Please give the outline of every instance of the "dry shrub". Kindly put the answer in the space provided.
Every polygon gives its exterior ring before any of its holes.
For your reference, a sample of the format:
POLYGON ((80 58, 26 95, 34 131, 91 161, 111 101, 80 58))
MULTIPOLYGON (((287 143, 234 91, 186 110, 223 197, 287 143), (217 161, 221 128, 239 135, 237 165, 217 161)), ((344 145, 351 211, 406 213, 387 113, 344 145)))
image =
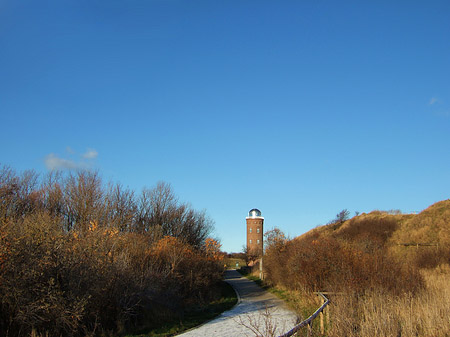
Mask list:
POLYGON ((422 280, 418 272, 407 268, 381 252, 365 252, 344 242, 343 243, 331 237, 325 237, 315 240, 292 240, 282 249, 277 252, 271 250, 266 256, 265 265, 269 280, 274 284, 279 284, 291 289, 314 291, 343 291, 347 290, 362 292, 367 289, 382 289, 394 293, 401 293, 405 288, 413 291, 422 287, 422 280))
POLYGON ((177 201, 168 185, 160 184, 153 190, 145 190, 138 200, 133 193, 120 187, 105 189, 97 173, 81 172, 64 177, 51 174, 39 186, 36 175, 31 172, 18 176, 11 169, 0 168, 0 335, 16 336, 43 335, 57 336, 118 335, 127 328, 144 324, 148 327, 159 327, 165 320, 182 318, 184 310, 191 306, 200 305, 214 296, 214 285, 221 280, 223 270, 219 243, 207 237, 212 225, 203 212, 197 212, 177 201))
POLYGON ((73 231, 66 233, 60 230, 50 217, 44 214, 28 217, 22 222, 11 222, 2 227, 2 248, 1 255, 0 294, 2 298, 0 331, 9 331, 10 335, 27 335, 33 330, 37 333, 68 336, 109 331, 118 331, 125 326, 138 324, 151 312, 152 320, 145 323, 157 325, 166 319, 181 316, 186 306, 205 301, 209 298, 212 287, 222 277, 222 267, 219 261, 173 237, 166 237, 155 244, 147 241, 145 235, 133 233, 122 233, 115 229, 106 229, 93 226, 86 232, 73 231))
POLYGON ((383 248, 387 241, 398 227, 398 221, 395 216, 382 214, 376 217, 369 215, 356 217, 348 221, 334 233, 334 237, 349 241, 357 245, 359 249, 367 252, 371 252, 383 248))
POLYGON ((265 238, 264 270, 266 275, 265 281, 274 285, 279 284, 280 286, 281 281, 284 277, 284 267, 282 261, 285 261, 288 252, 286 248, 287 242, 288 242, 283 232, 279 228, 274 228, 264 234, 265 238))
POLYGON ((43 215, 37 215, 25 219, 22 223, 8 222, 5 226, 6 235, 5 240, 9 248, 6 261, 3 265, 3 270, 0 288, 2 299, 2 331, 19 331, 30 332, 33 327, 40 327, 44 331, 58 334, 65 331, 77 330, 84 313, 87 296, 83 297, 78 296, 75 292, 67 291, 61 283, 65 269, 60 267, 65 255, 67 238, 60 234, 54 223, 43 215), (52 330, 51 325, 60 326, 61 330, 52 330))
POLYGON ((450 247, 420 247, 420 249, 415 249, 414 260, 415 265, 419 268, 428 269, 432 269, 446 263, 450 263, 450 247))

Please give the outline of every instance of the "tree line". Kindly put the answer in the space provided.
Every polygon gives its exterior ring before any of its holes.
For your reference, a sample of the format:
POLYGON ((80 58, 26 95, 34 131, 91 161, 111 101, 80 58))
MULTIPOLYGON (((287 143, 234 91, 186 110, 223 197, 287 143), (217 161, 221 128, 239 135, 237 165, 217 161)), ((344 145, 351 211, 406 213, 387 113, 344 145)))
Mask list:
POLYGON ((169 184, 161 182, 152 188, 145 188, 139 193, 117 184, 103 182, 98 172, 83 171, 71 172, 51 172, 42 176, 33 171, 25 171, 19 174, 9 167, 0 166, 0 320, 0 335, 25 336, 30 334, 75 336, 115 334, 143 324, 155 326, 175 317, 181 318, 188 308, 200 305, 215 296, 215 285, 221 279, 223 269, 218 241, 210 238, 213 228, 213 222, 204 211, 197 211, 188 204, 179 201, 169 184))

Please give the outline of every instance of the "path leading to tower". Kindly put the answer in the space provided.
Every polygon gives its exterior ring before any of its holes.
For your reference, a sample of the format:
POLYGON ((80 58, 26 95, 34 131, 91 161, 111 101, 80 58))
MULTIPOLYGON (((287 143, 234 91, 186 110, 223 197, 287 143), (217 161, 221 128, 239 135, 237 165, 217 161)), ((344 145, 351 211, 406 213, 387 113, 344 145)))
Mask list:
POLYGON ((296 314, 287 308, 282 300, 261 288, 254 282, 247 279, 234 270, 227 270, 225 276, 225 281, 232 285, 237 292, 240 298, 238 304, 232 309, 223 313, 215 319, 197 328, 195 328, 180 335, 180 337, 197 337, 210 336, 218 337, 241 336, 253 337, 257 335, 252 330, 259 330, 259 334, 268 335, 268 329, 274 328, 276 337, 290 330, 297 322, 297 318, 296 314))

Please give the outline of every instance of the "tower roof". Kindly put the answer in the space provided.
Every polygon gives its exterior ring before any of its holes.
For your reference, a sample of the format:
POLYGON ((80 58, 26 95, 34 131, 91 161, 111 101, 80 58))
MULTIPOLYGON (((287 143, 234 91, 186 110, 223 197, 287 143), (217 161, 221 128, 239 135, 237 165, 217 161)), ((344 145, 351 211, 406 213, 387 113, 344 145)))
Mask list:
POLYGON ((261 215, 261 211, 255 208, 254 208, 250 210, 248 216, 250 218, 259 218, 263 217, 261 215))

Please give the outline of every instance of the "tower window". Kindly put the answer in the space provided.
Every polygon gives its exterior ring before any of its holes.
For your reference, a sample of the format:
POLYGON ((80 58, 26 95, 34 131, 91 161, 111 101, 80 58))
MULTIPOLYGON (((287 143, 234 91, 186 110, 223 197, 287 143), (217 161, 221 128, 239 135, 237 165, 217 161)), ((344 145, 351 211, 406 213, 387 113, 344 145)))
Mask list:
POLYGON ((252 240, 250 238, 249 243, 252 244, 252 240))
POLYGON ((258 238, 257 243, 258 244, 260 244, 260 240, 258 238))
POLYGON ((249 228, 249 232, 252 233, 252 228, 249 228))
POLYGON ((257 229, 257 233, 260 233, 260 229, 258 227, 257 229))

